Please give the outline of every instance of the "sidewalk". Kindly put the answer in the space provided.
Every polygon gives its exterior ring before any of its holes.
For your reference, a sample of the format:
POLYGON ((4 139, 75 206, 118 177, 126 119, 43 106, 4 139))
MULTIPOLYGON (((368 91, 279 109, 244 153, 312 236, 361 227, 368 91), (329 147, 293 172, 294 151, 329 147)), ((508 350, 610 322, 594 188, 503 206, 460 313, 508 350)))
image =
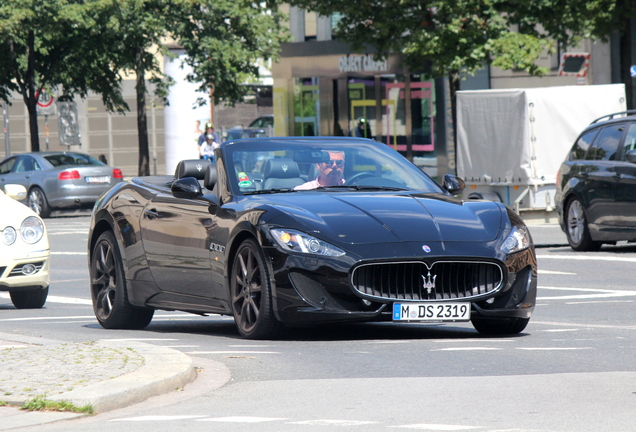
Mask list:
POLYGON ((25 402, 39 396, 50 401, 67 401, 78 407, 91 405, 96 413, 124 407, 140 402, 152 396, 164 394, 182 387, 196 379, 196 372, 190 357, 176 350, 134 341, 113 341, 103 340, 86 343, 71 343, 4 333, 0 333, 0 401, 6 402, 9 406, 0 406, 0 431, 83 416, 81 413, 59 412, 30 412, 17 408, 25 402))

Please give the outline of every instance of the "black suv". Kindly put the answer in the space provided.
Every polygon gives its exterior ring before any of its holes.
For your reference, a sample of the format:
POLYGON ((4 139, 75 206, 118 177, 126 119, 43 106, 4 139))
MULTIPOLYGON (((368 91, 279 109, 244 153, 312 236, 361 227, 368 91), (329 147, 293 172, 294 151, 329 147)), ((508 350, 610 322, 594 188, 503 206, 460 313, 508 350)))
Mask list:
POLYGON ((572 249, 579 251, 598 250, 603 243, 610 243, 614 244, 618 241, 636 241, 636 109, 605 116, 593 121, 580 135, 557 173, 556 185, 557 189, 555 197, 560 224, 572 249))

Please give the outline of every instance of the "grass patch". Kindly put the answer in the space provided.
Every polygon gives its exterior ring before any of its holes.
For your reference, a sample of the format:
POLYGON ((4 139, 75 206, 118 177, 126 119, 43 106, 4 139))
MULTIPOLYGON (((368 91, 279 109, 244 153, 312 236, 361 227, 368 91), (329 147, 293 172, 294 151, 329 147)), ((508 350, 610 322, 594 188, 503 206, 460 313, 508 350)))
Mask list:
POLYGON ((2 406, 6 406, 7 404, 7 402, 3 400, 0 400, 0 407, 2 406))
POLYGON ((93 414, 94 412, 93 407, 89 405, 79 407, 67 401, 52 401, 44 399, 41 395, 24 403, 19 409, 30 411, 49 411, 74 412, 88 414, 93 414))

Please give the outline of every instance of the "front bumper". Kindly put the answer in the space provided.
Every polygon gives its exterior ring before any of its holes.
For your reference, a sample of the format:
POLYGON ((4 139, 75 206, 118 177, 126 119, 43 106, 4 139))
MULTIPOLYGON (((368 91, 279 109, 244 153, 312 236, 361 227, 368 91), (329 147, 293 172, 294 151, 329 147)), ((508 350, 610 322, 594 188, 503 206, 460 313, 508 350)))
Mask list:
MULTIPOLYGON (((391 320, 393 302, 411 302, 426 303, 426 300, 391 299, 382 299, 365 297, 350 285, 350 270, 356 263, 341 259, 308 257, 286 255, 273 248, 266 250, 273 267, 274 303, 274 312, 280 321, 289 323, 363 321, 379 321, 391 320)), ((537 273, 535 251, 531 248, 508 257, 503 264, 506 271, 502 287, 494 292, 474 298, 454 298, 443 301, 465 301, 471 303, 471 317, 526 318, 530 318, 535 306, 537 291, 537 273)), ((438 300, 429 302, 435 304, 438 300)))
POLYGON ((50 281, 50 254, 47 249, 46 251, 41 251, 33 252, 21 257, 12 258, 8 257, 0 259, 0 291, 15 291, 49 287, 50 281), (32 274, 24 274, 21 270, 23 266, 34 265, 39 269, 32 274))

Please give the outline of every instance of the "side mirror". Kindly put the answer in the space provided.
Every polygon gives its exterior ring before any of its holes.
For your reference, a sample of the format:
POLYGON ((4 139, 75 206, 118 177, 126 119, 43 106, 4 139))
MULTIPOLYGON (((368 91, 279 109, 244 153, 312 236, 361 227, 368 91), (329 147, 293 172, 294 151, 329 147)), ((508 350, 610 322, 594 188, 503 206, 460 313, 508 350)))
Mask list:
POLYGON ((16 184, 6 184, 4 187, 4 191, 7 196, 16 200, 20 201, 24 200, 27 196, 27 192, 26 188, 22 185, 16 184))
POLYGON ((631 163, 636 163, 636 149, 631 149, 633 150, 628 151, 625 156, 626 160, 631 163))
POLYGON ((465 187, 465 182, 460 178, 450 174, 444 175, 442 186, 451 194, 454 195, 458 195, 462 193, 465 187))
POLYGON ((191 199, 199 197, 203 195, 202 188, 198 180, 193 177, 185 177, 175 181, 171 187, 171 191, 174 197, 179 198, 191 199))

